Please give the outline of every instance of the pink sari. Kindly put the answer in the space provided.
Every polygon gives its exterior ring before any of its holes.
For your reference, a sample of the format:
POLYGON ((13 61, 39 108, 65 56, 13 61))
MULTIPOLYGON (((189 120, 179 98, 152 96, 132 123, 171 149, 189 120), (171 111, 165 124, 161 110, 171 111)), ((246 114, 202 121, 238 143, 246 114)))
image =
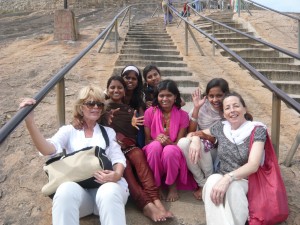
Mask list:
MULTIPOLYGON (((185 158, 180 149, 177 145, 171 145, 163 146, 157 141, 153 141, 143 148, 145 153, 148 163, 154 174, 155 181, 157 186, 165 185, 170 185, 176 182, 177 189, 186 190, 190 190, 195 189, 197 185, 187 167, 185 158)), ((163 115, 161 110, 157 107, 150 107, 145 111, 144 118, 144 125, 150 129, 151 133, 151 138, 154 140, 159 134, 164 133, 163 122, 163 115)), ((179 131, 183 128, 187 128, 189 124, 189 119, 188 114, 184 111, 174 106, 171 111, 169 133, 170 140, 173 142, 176 141, 179 131)))

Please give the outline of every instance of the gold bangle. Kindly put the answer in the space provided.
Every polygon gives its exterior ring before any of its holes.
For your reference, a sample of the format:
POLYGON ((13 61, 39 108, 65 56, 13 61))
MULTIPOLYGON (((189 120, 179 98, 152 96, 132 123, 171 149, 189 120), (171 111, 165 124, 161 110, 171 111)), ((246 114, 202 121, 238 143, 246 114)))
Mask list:
POLYGON ((197 119, 193 117, 190 117, 190 120, 196 123, 197 123, 197 119))

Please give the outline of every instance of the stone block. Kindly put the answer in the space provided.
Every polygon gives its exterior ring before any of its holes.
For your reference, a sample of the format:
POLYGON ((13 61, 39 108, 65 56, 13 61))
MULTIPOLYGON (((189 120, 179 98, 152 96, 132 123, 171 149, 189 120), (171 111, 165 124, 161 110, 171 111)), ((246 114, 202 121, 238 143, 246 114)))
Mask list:
POLYGON ((79 34, 77 22, 77 19, 76 19, 73 11, 69 9, 63 9, 61 10, 56 10, 54 16, 54 40, 69 40, 76 41, 78 38, 79 34))

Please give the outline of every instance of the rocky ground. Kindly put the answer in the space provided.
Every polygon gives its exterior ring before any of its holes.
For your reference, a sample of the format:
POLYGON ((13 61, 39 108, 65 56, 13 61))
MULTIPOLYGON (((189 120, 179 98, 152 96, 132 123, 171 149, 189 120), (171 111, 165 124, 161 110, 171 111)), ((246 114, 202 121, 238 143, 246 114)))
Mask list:
MULTIPOLYGON (((57 72, 89 44, 116 14, 119 8, 112 5, 102 9, 90 9, 74 11, 78 18, 80 30, 80 38, 77 42, 53 41, 53 12, 46 11, 5 15, 0 15, 0 114, 0 126, 4 125, 16 112, 21 97, 28 96, 34 96, 52 77, 57 72)), ((0 224, 39 224, 43 225, 50 224, 51 218, 51 200, 42 196, 40 189, 47 180, 42 170, 44 159, 38 155, 22 123, 0 147, 0 224)), ((191 38, 189 42, 189 55, 183 57, 190 69, 200 80, 200 86, 202 90, 212 77, 222 77, 229 81, 231 88, 241 93, 245 98, 248 107, 256 119, 265 123, 271 128, 271 93, 263 87, 259 81, 255 80, 235 63, 217 53, 213 57, 210 43, 200 35, 196 36, 206 56, 201 56, 191 38)), ((66 75, 66 103, 67 122, 70 121, 72 103, 76 93, 79 88, 89 83, 97 84, 104 88, 107 78, 112 74, 114 63, 118 56, 114 51, 114 42, 109 39, 100 55, 97 51, 101 41, 66 75)), ((292 51, 297 52, 297 24, 289 19, 275 16, 269 13, 257 12, 251 17, 244 13, 239 20, 256 31, 257 35, 292 51)), ((289 168, 280 164, 289 199, 290 215, 285 224, 300 225, 300 153, 299 148, 289 168)), ((282 163, 294 140, 296 134, 300 129, 299 114, 282 104, 281 120, 280 155, 279 162, 282 163)), ((58 127, 55 108, 55 91, 51 91, 36 109, 36 120, 45 136, 51 136, 58 127)), ((200 209, 199 216, 203 217, 203 205, 192 199, 188 193, 183 193, 180 201, 167 205, 176 215, 177 224, 203 224, 204 219, 187 217, 189 211, 193 215, 198 215, 193 211, 200 209)), ((183 56, 185 51, 183 25, 179 26, 173 24, 166 29, 172 36, 183 56)), ((131 224, 152 224, 148 219, 129 214, 131 224)), ((120 28, 120 49, 125 33, 128 28, 125 22, 120 28)), ((82 224, 97 224, 97 218, 93 217, 82 220, 82 224)), ((137 211, 134 206, 129 206, 129 211, 137 211)), ((141 17, 137 16, 135 21, 141 21, 141 17)), ((164 224, 173 224, 169 221, 164 224)))

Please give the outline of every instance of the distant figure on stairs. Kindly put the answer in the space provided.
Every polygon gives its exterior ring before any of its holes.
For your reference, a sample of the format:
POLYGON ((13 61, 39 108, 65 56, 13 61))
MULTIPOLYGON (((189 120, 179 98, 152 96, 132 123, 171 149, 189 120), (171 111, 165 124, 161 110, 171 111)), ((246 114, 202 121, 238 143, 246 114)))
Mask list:
POLYGON ((195 3, 195 10, 198 12, 202 11, 201 10, 201 4, 200 0, 196 0, 195 3))
POLYGON ((162 3, 162 8, 164 15, 164 21, 166 26, 167 24, 172 22, 173 17, 172 12, 171 10, 168 10, 168 6, 166 5, 171 4, 172 4, 172 0, 163 0, 162 3))

